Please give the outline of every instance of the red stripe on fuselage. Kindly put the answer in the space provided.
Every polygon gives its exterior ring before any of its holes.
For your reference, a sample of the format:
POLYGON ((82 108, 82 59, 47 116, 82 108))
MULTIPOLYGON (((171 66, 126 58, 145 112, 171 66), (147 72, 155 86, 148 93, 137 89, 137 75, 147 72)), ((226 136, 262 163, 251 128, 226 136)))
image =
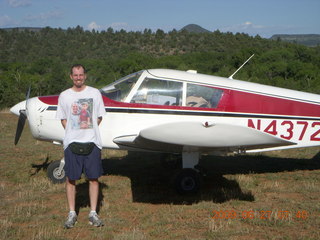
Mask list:
POLYGON ((259 114, 293 116, 320 117, 320 104, 304 102, 297 100, 288 99, 284 99, 277 97, 261 95, 261 94, 250 93, 232 90, 226 90, 225 95, 218 107, 218 110, 222 110, 226 112, 241 112, 259 114))
MULTIPOLYGON (((136 103, 127 103, 115 101, 103 96, 103 100, 106 107, 138 108, 145 109, 143 108, 182 110, 188 110, 215 111, 222 112, 243 113, 258 114, 271 115, 294 116, 316 117, 320 117, 320 103, 310 103, 297 100, 285 99, 279 97, 260 95, 262 94, 244 92, 235 90, 222 89, 224 92, 222 97, 217 107, 218 108, 200 108, 176 106, 140 104, 136 103)), ((44 96, 38 98, 44 103, 50 105, 58 105, 58 96, 44 96)))
POLYGON ((54 95, 52 96, 42 96, 38 97, 39 100, 48 105, 58 105, 58 100, 59 96, 58 95, 54 95))

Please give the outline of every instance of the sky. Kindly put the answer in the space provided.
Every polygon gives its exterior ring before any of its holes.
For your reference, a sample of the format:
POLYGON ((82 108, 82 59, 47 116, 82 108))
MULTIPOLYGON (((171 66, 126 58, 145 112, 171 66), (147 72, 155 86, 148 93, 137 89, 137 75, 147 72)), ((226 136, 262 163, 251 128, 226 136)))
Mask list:
POLYGON ((262 37, 268 38, 275 34, 320 34, 320 0, 0 0, 0 28, 23 27, 46 27, 67 29, 80 26, 87 30, 103 31, 111 27, 116 31, 123 29, 127 31, 142 31, 149 28, 153 31, 160 29, 166 32, 174 29, 179 30, 189 24, 196 24, 210 31, 233 32, 247 33, 252 36, 260 35, 262 37))

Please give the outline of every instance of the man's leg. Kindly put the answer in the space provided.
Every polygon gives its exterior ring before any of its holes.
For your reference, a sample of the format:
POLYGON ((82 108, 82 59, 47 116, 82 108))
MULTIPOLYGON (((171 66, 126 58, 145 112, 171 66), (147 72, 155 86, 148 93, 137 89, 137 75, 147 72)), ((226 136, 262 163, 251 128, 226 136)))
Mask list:
POLYGON ((102 221, 99 218, 99 217, 96 212, 98 203, 99 191, 99 185, 98 178, 102 175, 103 169, 102 170, 101 154, 101 150, 97 147, 95 146, 92 152, 88 157, 87 161, 85 161, 85 171, 87 176, 89 180, 89 191, 90 203, 91 211, 89 214, 89 223, 94 226, 99 227, 104 225, 102 221))
POLYGON ((89 179, 89 191, 90 203, 91 211, 96 211, 98 201, 99 191, 99 184, 98 179, 89 179))
POLYGON ((70 149, 70 147, 68 147, 64 152, 65 162, 65 166, 64 166, 66 177, 66 192, 69 209, 71 211, 75 211, 76 193, 76 180, 81 178, 82 171, 83 167, 83 157, 77 155, 73 153, 70 149))
POLYGON ((96 212, 98 202, 99 192, 99 184, 98 179, 89 179, 89 189, 90 203, 91 211, 89 214, 89 223, 94 226, 99 227, 104 226, 104 223, 100 220, 98 215, 96 212))
POLYGON ((75 180, 69 180, 68 176, 66 179, 66 191, 67 199, 69 207, 69 212, 67 220, 64 225, 64 227, 68 229, 74 227, 75 224, 77 220, 77 215, 75 211, 75 205, 76 191, 75 180))
POLYGON ((96 211, 98 202, 99 190, 99 184, 98 180, 100 176, 101 176, 103 171, 101 157, 101 150, 97 147, 95 146, 92 152, 87 157, 86 161, 84 161, 84 167, 86 175, 89 180, 89 191, 90 203, 91 211, 96 211))
POLYGON ((74 180, 69 180, 68 176, 67 178, 66 176, 66 189, 67 199, 70 212, 71 211, 75 211, 75 206, 76 190, 76 181, 74 180))

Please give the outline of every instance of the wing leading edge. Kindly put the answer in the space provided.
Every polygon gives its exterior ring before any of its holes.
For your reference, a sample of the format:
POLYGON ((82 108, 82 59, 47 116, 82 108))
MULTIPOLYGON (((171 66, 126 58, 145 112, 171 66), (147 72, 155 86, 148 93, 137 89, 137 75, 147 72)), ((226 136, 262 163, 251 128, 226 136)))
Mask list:
POLYGON ((292 145, 297 144, 254 129, 252 128, 234 125, 216 123, 218 124, 195 122, 175 122, 158 125, 141 130, 139 134, 120 136, 114 139, 114 142, 120 145, 149 150, 164 151, 173 152, 186 150, 203 152, 218 150, 233 151, 241 149, 249 150, 292 145))

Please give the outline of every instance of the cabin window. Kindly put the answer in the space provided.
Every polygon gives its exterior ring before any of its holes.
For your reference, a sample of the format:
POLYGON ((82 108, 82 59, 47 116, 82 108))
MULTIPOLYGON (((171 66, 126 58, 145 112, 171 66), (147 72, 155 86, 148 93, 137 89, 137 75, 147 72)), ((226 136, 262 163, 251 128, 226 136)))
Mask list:
POLYGON ((193 84, 187 84, 186 106, 192 107, 211 108, 216 108, 222 96, 223 92, 223 90, 205 86, 193 84))
POLYGON ((120 101, 124 102, 129 93, 134 86, 135 84, 138 80, 142 73, 142 71, 136 73, 134 73, 116 81, 116 82, 105 87, 101 89, 102 94, 107 97, 111 99, 116 101, 120 101))
POLYGON ((136 94, 132 98, 131 102, 135 103, 139 103, 159 105, 169 105, 182 106, 182 83, 180 82, 171 81, 155 79, 146 78, 141 85, 138 90, 136 94))

